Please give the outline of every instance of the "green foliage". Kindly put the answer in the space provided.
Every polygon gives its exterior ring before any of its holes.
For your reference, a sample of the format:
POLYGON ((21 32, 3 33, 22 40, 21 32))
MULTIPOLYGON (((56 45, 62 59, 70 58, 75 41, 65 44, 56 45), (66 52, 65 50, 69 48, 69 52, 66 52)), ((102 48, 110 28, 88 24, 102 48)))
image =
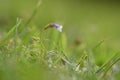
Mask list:
MULTIPOLYGON (((109 6, 107 3, 105 3, 107 6, 103 5, 103 7, 99 5, 101 4, 96 5, 95 3, 88 3, 83 1, 80 6, 78 5, 79 1, 75 2, 71 0, 67 1, 62 0, 60 1, 54 1, 56 0, 48 1, 50 0, 43 1, 42 5, 40 0, 35 7, 30 17, 28 11, 27 14, 29 16, 24 16, 23 18, 19 18, 14 26, 6 33, 3 32, 9 30, 6 28, 0 33, 4 33, 5 34, 0 34, 0 80, 119 80, 120 78, 119 73, 120 75, 120 68, 119 70, 120 64, 120 54, 118 49, 114 49, 116 48, 113 44, 114 40, 109 42, 109 40, 106 40, 106 35, 110 33, 110 38, 118 36, 118 32, 115 28, 111 28, 109 32, 103 31, 108 29, 108 24, 110 20, 108 17, 109 16, 116 13, 113 12, 108 14, 110 11, 106 12, 105 8, 109 9, 111 9, 106 7, 109 6), (45 26, 46 25, 52 22, 56 22, 63 21, 65 23, 63 27, 64 28, 63 32, 59 32, 59 31, 53 28, 48 29, 44 30, 45 26), (96 9, 99 8, 102 7, 101 14, 100 12, 96 18, 93 14, 93 13, 98 11, 100 11, 96 9), (103 20, 104 23, 100 24, 101 21, 102 22, 102 17, 100 16, 99 15, 104 13, 108 15, 103 15, 101 16, 105 16, 109 19, 103 20), (41 19, 37 19, 36 16, 38 17, 39 15, 43 15, 39 17, 41 19), (39 9, 43 10, 38 14, 36 13, 39 13, 39 9), (81 11, 77 11, 80 7, 81 11), (77 36, 81 38, 77 39, 76 38, 77 36), (114 30, 113 32, 111 34, 111 30, 114 30), (70 5, 72 6, 67 7, 67 5, 70 5), (91 13, 92 14, 87 14, 87 12, 91 13), (106 20, 108 20, 109 21, 105 23, 106 20), (94 22, 99 24, 93 24, 94 22), (98 26, 102 26, 99 29, 98 26), (57 20, 55 18, 60 19, 56 21, 57 20), (77 26, 82 26, 80 27, 75 27, 77 26), (76 4, 75 5, 71 5, 72 4, 76 4), (105 7, 104 9, 102 8, 105 7), (72 13, 71 11, 72 8, 72 13), (82 16, 79 15, 81 14, 82 16), (30 18, 25 18, 28 17, 30 18)), ((30 0, 28 0, 32 2, 28 5, 35 1, 30 0)), ((20 1, 23 2, 27 2, 27 0, 25 1, 20 1)), ((115 26, 110 24, 111 27, 115 26)), ((119 24, 117 25, 116 23, 116 27, 120 25, 119 24)), ((18 11, 16 11, 12 13, 16 13, 18 11)), ((117 21, 113 21, 114 24, 117 21)), ((19 11, 19 8, 15 8, 18 9, 19 11)), ((0 21, 1 23, 1 18, 0 21)), ((2 29, 1 27, 0 30, 2 29)), ((117 46, 119 45, 118 43, 117 46)))

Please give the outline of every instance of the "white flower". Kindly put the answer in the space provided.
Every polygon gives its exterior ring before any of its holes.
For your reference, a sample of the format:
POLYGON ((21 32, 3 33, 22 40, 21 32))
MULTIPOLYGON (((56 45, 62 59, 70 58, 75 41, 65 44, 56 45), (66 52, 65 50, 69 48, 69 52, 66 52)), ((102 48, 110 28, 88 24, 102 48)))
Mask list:
POLYGON ((63 26, 53 23, 50 24, 49 23, 45 29, 49 28, 49 27, 53 28, 52 27, 57 29, 58 31, 62 32, 62 30, 63 26))
POLYGON ((57 30, 61 32, 62 32, 62 30, 63 26, 58 26, 60 27, 56 27, 57 30))

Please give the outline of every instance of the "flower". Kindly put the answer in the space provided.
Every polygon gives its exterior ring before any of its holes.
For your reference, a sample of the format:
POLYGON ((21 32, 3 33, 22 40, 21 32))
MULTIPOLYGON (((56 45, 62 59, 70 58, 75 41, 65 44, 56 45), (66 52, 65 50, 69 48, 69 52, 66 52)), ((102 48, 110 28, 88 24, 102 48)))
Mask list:
POLYGON ((53 23, 48 24, 45 28, 45 29, 50 28, 55 28, 59 31, 62 32, 62 30, 63 26, 53 23))

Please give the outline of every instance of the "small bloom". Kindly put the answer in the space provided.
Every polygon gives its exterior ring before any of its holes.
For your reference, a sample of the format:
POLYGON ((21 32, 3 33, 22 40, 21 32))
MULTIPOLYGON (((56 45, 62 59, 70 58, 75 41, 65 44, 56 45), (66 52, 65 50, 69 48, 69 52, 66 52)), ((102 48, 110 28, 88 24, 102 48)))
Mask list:
POLYGON ((50 28, 55 28, 59 31, 62 32, 62 30, 63 26, 53 23, 50 23, 50 25, 49 23, 45 29, 50 28))

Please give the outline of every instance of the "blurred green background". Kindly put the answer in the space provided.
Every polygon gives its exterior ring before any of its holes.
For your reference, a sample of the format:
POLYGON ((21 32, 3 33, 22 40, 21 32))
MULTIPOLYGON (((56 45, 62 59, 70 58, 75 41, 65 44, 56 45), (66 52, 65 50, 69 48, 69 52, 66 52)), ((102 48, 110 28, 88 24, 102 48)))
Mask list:
MULTIPOLYGON (((73 44, 76 39, 79 38, 80 38, 83 43, 84 43, 90 48, 94 47, 97 44, 101 41, 104 40, 104 47, 100 48, 96 54, 95 55, 98 53, 103 57, 102 55, 104 54, 103 51, 108 54, 115 52, 119 50, 120 44, 120 30, 120 2, 116 0, 72 0, 41 0, 42 3, 35 16, 32 20, 31 23, 38 27, 39 30, 49 23, 57 23, 63 25, 63 33, 64 31, 67 35, 68 41, 68 45, 69 45, 73 44), (100 54, 101 52, 99 51, 102 51, 102 54, 100 54), (107 47, 107 49, 104 48, 107 47)), ((3 33, 8 31, 16 22, 17 17, 22 17, 26 22, 32 14, 38 0, 0 0, 0 33, 3 34, 3 33)))
MULTIPOLYGON (((102 40, 107 40, 107 42, 116 48, 119 48, 119 39, 120 33, 119 34, 120 23, 119 25, 120 17, 120 5, 118 1, 112 0, 114 1, 108 0, 102 0, 104 1, 98 0, 42 0, 42 3, 38 11, 38 12, 32 22, 39 27, 43 27, 47 24, 53 22, 60 24, 62 24, 64 27, 64 32, 66 32, 68 37, 70 41, 75 38, 80 36, 83 39, 92 45, 93 44, 102 40)), ((26 20, 30 17, 36 4, 39 1, 37 0, 0 0, 0 29, 2 32, 4 28, 7 29, 8 29, 14 25, 17 17, 20 17, 25 19, 26 20)))

